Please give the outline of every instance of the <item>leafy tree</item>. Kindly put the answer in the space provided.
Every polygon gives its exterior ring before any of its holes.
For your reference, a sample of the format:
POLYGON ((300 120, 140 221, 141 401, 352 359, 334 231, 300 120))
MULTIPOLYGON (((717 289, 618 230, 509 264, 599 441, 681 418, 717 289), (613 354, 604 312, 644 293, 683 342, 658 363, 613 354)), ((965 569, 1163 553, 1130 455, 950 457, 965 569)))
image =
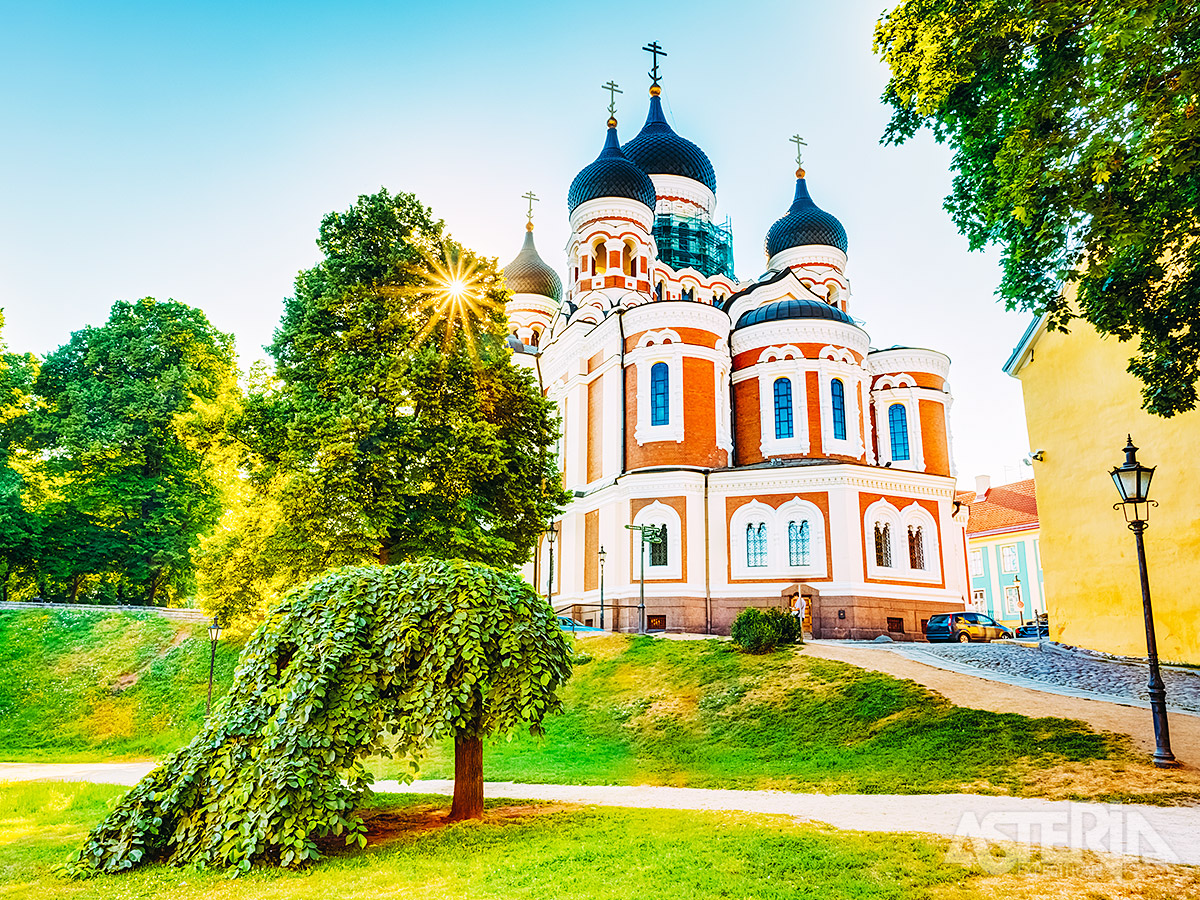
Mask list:
POLYGON ((1200 9, 1193 0, 905 0, 878 22, 874 45, 892 70, 883 98, 894 110, 883 141, 900 144, 925 126, 954 149, 954 182, 945 206, 974 250, 993 242, 1003 247, 1003 277, 997 292, 1009 306, 1049 313, 1050 326, 1063 329, 1077 313, 1105 334, 1140 341, 1128 370, 1142 381, 1145 408, 1164 417, 1195 408, 1200 367, 1200 45, 1200 9))
POLYGON ((70 867, 75 874, 119 871, 149 861, 248 868, 259 861, 294 867, 319 857, 316 839, 334 834, 365 845, 365 826, 355 811, 372 781, 362 762, 371 753, 397 754, 415 765, 432 741, 453 734, 456 748, 456 776, 451 820, 482 816, 482 739, 526 723, 539 734, 543 718, 561 707, 557 692, 570 674, 569 647, 547 602, 515 574, 461 561, 426 559, 400 565, 341 568, 289 594, 268 616, 244 649, 229 695, 197 737, 144 778, 91 834, 70 867))
POLYGON ((333 566, 371 561, 392 562, 429 555, 507 566, 524 564, 545 524, 565 499, 548 449, 556 434, 555 415, 528 373, 512 365, 504 316, 504 292, 493 261, 479 259, 444 236, 443 227, 414 196, 381 191, 323 219, 317 243, 325 258, 315 267, 300 273, 270 351, 277 367, 273 379, 261 374, 249 391, 237 431, 248 451, 243 462, 249 485, 263 502, 247 500, 238 525, 207 549, 204 576, 208 605, 247 609, 276 590, 333 566), (254 564, 260 568, 249 593, 222 574, 254 564))
MULTIPOLYGON (((31 355, 20 355, 7 352, 4 342, 0 339, 0 601, 8 600, 10 580, 14 572, 31 569, 35 559, 42 522, 35 509, 28 508, 25 498, 25 478, 21 472, 30 461, 21 459, 21 449, 28 436, 28 415, 35 403, 31 390, 38 371, 37 359, 31 355)), ((0 334, 3 328, 3 311, 0 309, 0 334)))
POLYGON ((56 499, 48 505, 44 552, 39 564, 43 576, 67 581, 74 597, 85 573, 111 573, 119 579, 118 592, 122 600, 154 604, 173 589, 187 588, 193 575, 192 555, 200 534, 215 525, 220 509, 216 483, 228 417, 236 410, 237 396, 232 338, 215 330, 200 311, 172 301, 116 302, 105 326, 84 328, 45 360, 34 387, 44 405, 34 418, 32 446, 40 452, 55 483, 56 499))

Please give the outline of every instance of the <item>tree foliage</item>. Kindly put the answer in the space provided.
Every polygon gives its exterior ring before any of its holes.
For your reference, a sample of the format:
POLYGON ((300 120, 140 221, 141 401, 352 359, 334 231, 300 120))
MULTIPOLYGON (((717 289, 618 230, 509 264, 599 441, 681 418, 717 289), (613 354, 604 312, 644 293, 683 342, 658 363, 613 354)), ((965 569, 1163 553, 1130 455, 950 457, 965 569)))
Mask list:
POLYGON ((374 753, 397 754, 415 764, 430 743, 446 735, 477 737, 507 732, 522 722, 539 734, 543 717, 560 709, 557 691, 570 675, 569 647, 548 604, 517 576, 478 564, 427 559, 398 565, 342 568, 289 594, 268 616, 246 645, 230 693, 198 736, 142 780, 92 833, 70 867, 76 875, 118 871, 151 861, 247 868, 262 861, 295 867, 318 857, 317 839, 333 834, 364 845, 364 825, 355 810, 372 781, 362 759, 374 753))
POLYGON ((1194 408, 1200 367, 1200 27, 1200 8, 1191 0, 905 0, 878 22, 874 46, 892 69, 883 98, 894 110, 883 141, 900 144, 925 126, 954 149, 954 182, 945 206, 974 250, 993 242, 1003 247, 1003 276, 997 292, 1010 306, 1048 314, 1051 327, 1064 328, 1077 313, 1103 333, 1139 343, 1128 370, 1142 381, 1145 408, 1164 417, 1194 408))
POLYGON ((29 417, 27 448, 43 460, 47 484, 40 512, 43 523, 37 562, 39 580, 54 579, 67 584, 74 600, 83 576, 100 574, 114 580, 119 600, 152 604, 190 585, 198 536, 213 526, 221 510, 217 488, 228 420, 238 406, 232 338, 214 329, 200 311, 179 303, 145 300, 115 303, 104 326, 84 328, 44 360, 33 387, 39 404, 29 417))
POLYGON ((298 276, 270 351, 276 363, 273 378, 264 374, 248 392, 238 433, 247 449, 244 467, 255 499, 231 519, 223 540, 206 547, 205 579, 209 605, 239 609, 329 567, 371 561, 393 562, 425 555, 467 559, 499 566, 521 565, 529 558, 537 538, 564 498, 549 449, 556 435, 555 414, 528 373, 512 365, 504 317, 505 294, 493 261, 480 259, 445 236, 442 225, 414 196, 381 191, 323 219, 317 243, 324 259, 298 276), (221 574, 256 564, 256 585, 249 593, 221 574))
MULTIPOLYGON (((29 413, 36 403, 31 390, 39 368, 34 356, 9 353, 0 338, 0 602, 8 599, 10 579, 14 572, 30 570, 35 562, 42 523, 35 509, 31 510, 26 493, 26 473, 34 462, 20 450, 28 435, 29 413)), ((3 313, 0 309, 0 335, 3 328, 3 313)))

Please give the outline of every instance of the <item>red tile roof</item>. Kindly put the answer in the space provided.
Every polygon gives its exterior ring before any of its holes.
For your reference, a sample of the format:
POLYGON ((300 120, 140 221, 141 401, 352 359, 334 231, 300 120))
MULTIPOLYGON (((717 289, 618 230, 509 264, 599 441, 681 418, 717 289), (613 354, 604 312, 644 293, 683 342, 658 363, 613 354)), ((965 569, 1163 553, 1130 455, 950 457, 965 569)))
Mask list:
POLYGON ((982 501, 975 502, 975 491, 956 491, 956 500, 971 508, 966 531, 968 535, 1019 529, 1023 527, 1035 527, 1039 524, 1033 478, 1023 481, 991 488, 982 501))

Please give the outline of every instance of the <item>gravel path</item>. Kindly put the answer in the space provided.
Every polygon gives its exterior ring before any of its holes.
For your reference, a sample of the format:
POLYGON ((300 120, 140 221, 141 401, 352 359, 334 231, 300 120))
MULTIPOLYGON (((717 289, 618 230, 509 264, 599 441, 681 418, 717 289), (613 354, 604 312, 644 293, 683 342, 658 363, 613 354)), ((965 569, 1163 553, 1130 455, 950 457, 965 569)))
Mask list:
MULTIPOLYGON (((782 815, 844 829, 874 832, 914 832, 990 842, 1015 842, 1020 846, 1056 847, 1133 856, 1152 861, 1200 865, 1200 807, 1167 808, 1131 805, 1088 803, 963 794, 929 795, 832 795, 758 791, 692 789, 652 786, 576 786, 485 782, 485 797, 619 807, 743 812, 782 815)), ((154 763, 86 764, 26 764, 0 763, 0 780, 61 780, 132 784, 153 768, 154 763)), ((426 780, 407 784, 385 780, 374 785, 377 791, 450 795, 454 789, 452 780, 426 780)), ((995 864, 997 855, 956 842, 952 850, 982 864, 995 864)))
MULTIPOLYGON (((990 672, 1027 679, 1050 686, 1148 703, 1147 684, 1150 673, 1146 665, 1104 660, 1073 652, 1046 650, 1000 642, 982 644, 892 644, 889 649, 917 659, 931 657, 979 670, 982 678, 990 672)), ((1184 670, 1163 668, 1161 672, 1166 688, 1169 707, 1200 715, 1200 673, 1184 670)))

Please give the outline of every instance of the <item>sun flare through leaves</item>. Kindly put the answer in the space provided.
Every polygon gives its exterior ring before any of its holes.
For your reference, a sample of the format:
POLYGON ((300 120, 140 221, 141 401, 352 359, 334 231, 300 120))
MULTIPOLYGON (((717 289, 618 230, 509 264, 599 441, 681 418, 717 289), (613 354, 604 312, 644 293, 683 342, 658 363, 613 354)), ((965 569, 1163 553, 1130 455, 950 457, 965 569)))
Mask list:
POLYGON ((475 341, 475 331, 483 312, 481 302, 482 286, 478 264, 448 247, 444 264, 435 260, 430 262, 430 282, 432 289, 426 308, 428 318, 414 342, 417 347, 441 327, 443 334, 443 351, 450 352, 456 331, 462 334, 473 361, 479 359, 475 341))

